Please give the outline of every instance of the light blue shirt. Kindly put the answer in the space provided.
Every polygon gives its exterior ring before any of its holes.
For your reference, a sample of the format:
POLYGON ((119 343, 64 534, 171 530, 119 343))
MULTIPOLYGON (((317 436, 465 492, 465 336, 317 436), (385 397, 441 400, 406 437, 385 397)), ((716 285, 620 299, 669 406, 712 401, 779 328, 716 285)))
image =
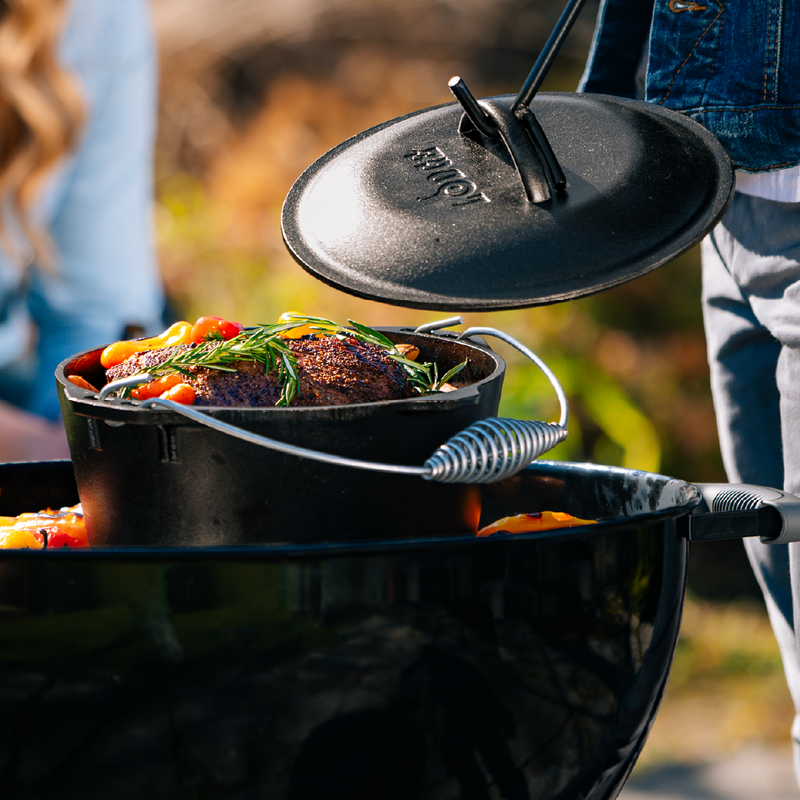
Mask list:
POLYGON ((118 340, 127 324, 141 325, 149 335, 161 332, 164 301, 155 257, 152 224, 152 158, 157 98, 155 49, 147 0, 71 0, 70 15, 59 50, 64 63, 75 72, 84 93, 88 120, 76 152, 63 162, 43 194, 36 215, 50 233, 59 258, 53 273, 31 269, 24 290, 20 288, 19 270, 0 253, 0 396, 53 420, 60 416, 54 377, 55 367, 68 356, 118 340), (25 356, 25 338, 31 321, 39 337, 33 357, 25 356))

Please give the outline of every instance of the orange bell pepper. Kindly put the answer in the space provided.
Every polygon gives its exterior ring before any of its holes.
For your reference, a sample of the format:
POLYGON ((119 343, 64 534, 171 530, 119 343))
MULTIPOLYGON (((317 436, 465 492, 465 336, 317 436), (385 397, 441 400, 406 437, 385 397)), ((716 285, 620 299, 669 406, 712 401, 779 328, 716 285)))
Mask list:
POLYGON ((549 530, 567 527, 576 527, 586 525, 596 524, 596 520, 588 520, 580 519, 566 513, 543 511, 545 512, 527 513, 506 517, 482 528, 477 532, 476 536, 486 536, 501 532, 508 533, 525 533, 549 530))
POLYGON ((157 378, 150 382, 134 388, 131 390, 131 394, 134 398, 142 401, 154 397, 159 397, 172 388, 184 382, 184 377, 177 373, 174 373, 157 378))
POLYGON ((66 377, 69 381, 80 388, 96 393, 99 391, 96 388, 82 377, 77 375, 70 375, 66 377))
POLYGON ((15 518, 11 517, 0 517, 0 549, 43 549, 45 545, 45 535, 37 530, 20 529, 14 526, 15 518))
POLYGON ((197 397, 194 389, 189 383, 179 383, 160 395, 161 398, 188 405, 192 405, 197 397))

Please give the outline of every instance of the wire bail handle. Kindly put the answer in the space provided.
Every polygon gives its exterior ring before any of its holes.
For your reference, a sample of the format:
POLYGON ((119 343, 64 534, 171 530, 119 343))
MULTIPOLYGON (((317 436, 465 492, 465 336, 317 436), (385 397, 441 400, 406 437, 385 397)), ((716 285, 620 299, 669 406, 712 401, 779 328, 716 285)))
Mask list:
MULTIPOLYGON (((492 483, 514 475, 567 437, 568 399, 556 376, 538 356, 510 335, 491 327, 470 327, 458 335, 458 340, 476 336, 495 336, 522 353, 541 370, 556 392, 560 406, 559 422, 522 421, 512 419, 490 418, 473 423, 438 448, 422 467, 387 464, 347 458, 289 444, 257 434, 215 418, 197 408, 161 398, 151 398, 141 402, 141 408, 160 408, 167 409, 208 427, 251 443, 287 454, 335 465, 396 474, 417 475, 424 479, 447 483, 492 483)), ((148 381, 151 376, 140 374, 109 383, 99 393, 99 400, 107 400, 117 390, 148 381)), ((428 333, 463 323, 463 317, 454 317, 418 327, 414 333, 428 333)))

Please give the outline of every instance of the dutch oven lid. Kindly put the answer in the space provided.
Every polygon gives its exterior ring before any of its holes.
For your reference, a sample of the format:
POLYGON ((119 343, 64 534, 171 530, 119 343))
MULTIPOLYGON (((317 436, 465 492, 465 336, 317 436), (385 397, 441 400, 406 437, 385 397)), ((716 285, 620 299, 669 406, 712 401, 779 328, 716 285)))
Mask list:
MULTIPOLYGON (((721 218, 731 198, 734 180, 729 158, 720 143, 700 125, 682 115, 649 104, 597 95, 544 93, 529 105, 550 143, 565 180, 563 188, 547 176, 547 161, 528 175, 529 188, 505 140, 465 129, 462 106, 455 103, 410 114, 352 137, 322 157, 301 176, 289 192, 282 213, 282 235, 295 260, 319 279, 354 295, 414 308, 482 311, 534 306, 572 299, 603 290, 650 272, 696 244, 721 218)), ((481 103, 488 110, 511 117, 512 96, 481 103)))
POLYGON ((699 124, 676 112, 641 102, 596 95, 536 93, 585 0, 571 0, 517 97, 506 96, 477 101, 458 77, 449 83, 458 102, 406 115, 363 132, 339 145, 309 167, 290 190, 282 211, 282 234, 291 254, 305 269, 323 281, 352 294, 407 307, 465 311, 495 310, 532 306, 572 299, 612 287, 653 270, 696 244, 720 220, 733 194, 734 178, 730 160, 721 144, 699 124))

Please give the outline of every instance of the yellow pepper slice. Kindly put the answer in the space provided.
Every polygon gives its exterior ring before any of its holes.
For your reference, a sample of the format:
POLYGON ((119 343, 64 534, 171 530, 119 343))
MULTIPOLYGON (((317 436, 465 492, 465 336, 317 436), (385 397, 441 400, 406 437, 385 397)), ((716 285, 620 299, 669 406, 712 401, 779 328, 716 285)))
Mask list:
MULTIPOLYGON (((296 339, 309 334, 319 334, 319 331, 313 330, 311 324, 303 325, 284 331, 279 334, 281 338, 288 339, 296 339)), ((289 311, 282 314, 278 320, 278 323, 291 323, 295 318, 304 316, 297 312, 289 311)))
POLYGON ((118 341, 106 347, 100 357, 101 365, 107 369, 121 363, 131 356, 144 351, 191 343, 192 323, 181 321, 175 323, 160 335, 147 339, 118 341))

